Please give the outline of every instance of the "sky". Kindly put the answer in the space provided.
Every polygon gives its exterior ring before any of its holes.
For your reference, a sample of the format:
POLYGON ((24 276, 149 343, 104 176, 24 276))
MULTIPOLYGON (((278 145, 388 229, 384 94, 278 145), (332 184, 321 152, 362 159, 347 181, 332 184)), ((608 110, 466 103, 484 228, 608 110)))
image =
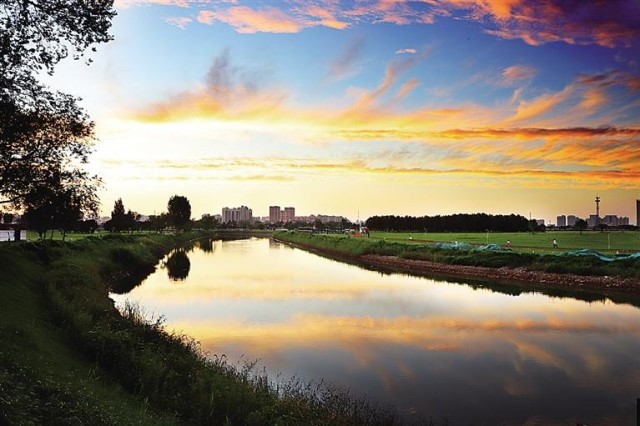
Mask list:
POLYGON ((267 216, 269 205, 294 206, 297 215, 336 214, 353 220, 386 214, 416 216, 461 213, 519 214, 554 222, 557 214, 587 216, 595 213, 595 196, 601 197, 600 213, 627 216, 636 221, 635 200, 640 197, 640 1, 421 0, 314 0, 264 1, 116 0, 111 43, 98 45, 89 67, 81 61, 63 61, 46 81, 51 87, 83 98, 81 104, 96 123, 97 142, 88 168, 102 177, 102 215, 108 215, 119 197, 127 208, 143 214, 161 213, 174 193, 189 198, 194 219, 205 213, 219 214, 222 207, 250 206, 255 216, 267 216))

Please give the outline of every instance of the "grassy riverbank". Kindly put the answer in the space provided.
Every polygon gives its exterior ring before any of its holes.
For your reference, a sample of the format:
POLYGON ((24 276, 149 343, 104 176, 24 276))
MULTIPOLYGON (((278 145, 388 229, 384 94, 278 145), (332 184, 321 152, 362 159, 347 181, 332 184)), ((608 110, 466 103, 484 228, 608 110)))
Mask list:
POLYGON ((606 262, 592 256, 565 256, 558 254, 550 254, 519 251, 484 251, 438 248, 429 243, 398 241, 374 238, 327 235, 317 235, 306 233, 295 233, 282 232, 275 234, 276 238, 333 254, 357 259, 362 256, 372 254, 394 256, 405 259, 422 260, 452 265, 476 266, 494 268, 521 268, 533 271, 590 276, 612 276, 636 279, 640 279, 640 259, 632 259, 606 262))
POLYGON ((176 235, 107 236, 64 243, 57 241, 0 245, 0 263, 3 269, 0 284, 3 295, 0 301, 0 424, 257 424, 392 424, 398 421, 395 413, 379 409, 364 401, 354 401, 343 391, 323 386, 313 387, 291 381, 274 384, 252 370, 229 365, 222 359, 210 358, 200 350, 198 343, 188 337, 164 332, 161 321, 149 322, 133 307, 118 313, 108 295, 108 287, 138 280, 151 271, 159 259, 172 248, 197 235, 176 235))
POLYGON ((370 232, 370 239, 385 239, 391 241, 408 243, 441 242, 451 242, 455 241, 475 245, 496 244, 504 246, 510 241, 512 251, 530 252, 553 254, 557 254, 568 250, 591 249, 606 253, 640 251, 640 231, 618 230, 602 232, 590 230, 584 232, 564 230, 548 230, 544 232, 531 233, 525 232, 451 233, 399 232, 370 232), (553 239, 557 242, 559 248, 553 248, 553 239))

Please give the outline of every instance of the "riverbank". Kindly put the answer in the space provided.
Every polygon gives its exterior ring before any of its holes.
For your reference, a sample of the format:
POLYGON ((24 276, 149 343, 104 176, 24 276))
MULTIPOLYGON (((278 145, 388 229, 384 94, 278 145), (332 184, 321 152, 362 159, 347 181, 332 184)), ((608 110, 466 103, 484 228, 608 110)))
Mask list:
POLYGON ((223 357, 214 357, 202 352, 197 342, 187 336, 165 332, 162 320, 149 321, 136 307, 129 306, 119 313, 109 296, 109 287, 127 285, 141 279, 153 270, 158 261, 173 248, 204 235, 187 233, 178 235, 112 235, 69 242, 51 241, 0 245, 0 261, 3 271, 0 282, 3 295, 0 302, 0 424, 90 424, 99 425, 134 424, 396 424, 399 418, 392 410, 380 409, 365 401, 354 400, 344 391, 328 387, 307 385, 298 380, 270 383, 264 375, 253 371, 251 366, 229 365, 223 357))
POLYGON ((640 295, 640 259, 620 261, 613 264, 604 262, 592 257, 568 257, 500 251, 471 251, 437 248, 415 244, 410 245, 384 241, 375 241, 347 236, 328 236, 299 233, 283 233, 274 234, 278 240, 293 244, 301 248, 332 257, 357 263, 370 267, 393 271, 424 275, 433 275, 444 278, 459 278, 477 280, 488 280, 523 286, 529 289, 547 289, 582 290, 605 295, 618 294, 640 295))

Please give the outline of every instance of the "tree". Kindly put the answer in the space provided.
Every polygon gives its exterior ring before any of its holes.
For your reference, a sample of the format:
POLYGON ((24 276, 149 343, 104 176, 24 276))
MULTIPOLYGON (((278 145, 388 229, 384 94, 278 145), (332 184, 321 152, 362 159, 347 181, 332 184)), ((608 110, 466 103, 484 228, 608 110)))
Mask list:
POLYGON ((119 232, 125 229, 127 219, 124 205, 121 198, 118 198, 114 203, 114 207, 111 213, 111 218, 105 225, 105 230, 119 232))
POLYGON ((7 212, 2 214, 2 220, 4 224, 10 224, 12 223, 14 219, 14 215, 11 213, 10 213, 7 212))
POLYGON ((191 216, 191 207, 189 202, 187 198, 183 196, 175 195, 170 198, 168 205, 168 213, 169 221, 178 229, 184 229, 185 225, 190 222, 191 216))
POLYGON ((153 215, 149 216, 148 228, 157 232, 160 232, 166 228, 168 223, 167 213, 162 213, 159 215, 153 215))
POLYGON ((112 19, 115 15, 113 8, 113 0, 90 1, 82 0, 49 0, 45 1, 29 0, 3 0, 0 6, 0 67, 8 72, 0 78, 16 84, 34 74, 44 71, 52 73, 55 65, 71 53, 76 60, 82 57, 86 49, 93 44, 107 42, 114 38, 108 34, 112 19))
POLYGON ((72 96, 50 91, 36 80, 36 75, 44 70, 51 74, 59 61, 71 54, 76 59, 82 57, 85 50, 93 44, 111 40, 108 30, 114 13, 112 0, 96 1, 72 0, 5 0, 0 3, 0 204, 7 203, 20 206, 29 192, 38 191, 38 186, 51 185, 56 177, 71 180, 95 181, 94 177, 90 176, 80 168, 91 151, 91 142, 94 138, 93 125, 72 96))
POLYGON ((213 216, 209 214, 203 214, 200 220, 198 220, 196 225, 200 228, 204 230, 210 230, 215 228, 218 226, 218 222, 216 218, 213 216))
POLYGON ((573 228, 580 231, 580 235, 582 235, 582 232, 588 228, 588 223, 583 219, 578 219, 575 224, 573 228))
POLYGON ((40 185, 33 191, 27 194, 23 202, 25 209, 24 217, 29 226, 38 232, 40 240, 44 238, 48 230, 59 229, 64 240, 67 232, 75 227, 78 221, 88 217, 96 217, 99 204, 94 187, 89 183, 83 182, 62 180, 58 178, 46 185, 40 185))

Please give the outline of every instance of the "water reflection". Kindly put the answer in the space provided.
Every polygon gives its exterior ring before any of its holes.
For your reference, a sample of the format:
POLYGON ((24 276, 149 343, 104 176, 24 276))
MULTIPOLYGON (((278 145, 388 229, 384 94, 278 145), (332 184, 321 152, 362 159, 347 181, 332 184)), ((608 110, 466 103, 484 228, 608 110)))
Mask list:
POLYGON ((188 277, 190 269, 190 261, 186 253, 186 249, 182 248, 173 250, 164 263, 164 265, 167 270, 167 274, 170 279, 174 281, 180 281, 184 280, 188 277))
MULTIPOLYGON (((167 317, 169 328, 188 333, 201 341, 203 348, 213 354, 225 354, 231 360, 259 358, 270 372, 332 382, 397 406, 408 416, 423 414, 437 420, 446 417, 455 424, 566 424, 570 421, 593 424, 633 424, 640 372, 640 310, 630 305, 615 305, 608 299, 587 303, 580 300, 511 291, 500 292, 477 285, 462 285, 409 276, 382 274, 335 262, 298 250, 280 250, 278 244, 264 240, 217 242, 212 252, 190 251, 191 270, 188 277, 178 289, 164 273, 155 273, 128 295, 148 311, 167 317)), ((113 296, 121 304, 124 296, 113 296)))
POLYGON ((196 241, 195 244, 199 249, 206 253, 212 253, 215 249, 215 247, 214 240, 210 238, 204 238, 196 241))

